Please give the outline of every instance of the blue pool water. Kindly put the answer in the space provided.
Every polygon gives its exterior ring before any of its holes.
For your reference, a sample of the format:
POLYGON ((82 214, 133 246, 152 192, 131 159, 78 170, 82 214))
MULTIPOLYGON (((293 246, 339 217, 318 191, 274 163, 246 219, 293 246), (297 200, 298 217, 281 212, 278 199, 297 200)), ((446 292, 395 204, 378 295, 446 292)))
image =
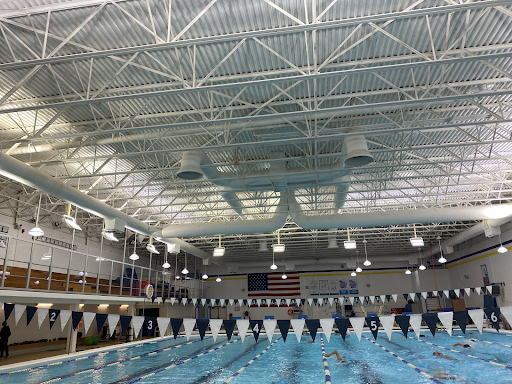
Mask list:
POLYGON ((279 336, 273 338, 274 343, 270 345, 266 335, 261 334, 258 343, 249 333, 243 344, 238 336, 234 336, 230 343, 225 336, 219 336, 215 343, 210 336, 202 340, 193 337, 188 343, 184 337, 176 339, 166 338, 140 344, 125 344, 114 350, 99 352, 94 351, 86 355, 25 366, 21 368, 0 370, 0 383, 56 383, 164 383, 173 382, 186 384, 199 383, 221 384, 225 382, 234 383, 282 384, 325 383, 328 372, 333 383, 441 383, 457 381, 467 383, 512 383, 512 337, 485 331, 483 335, 469 330, 465 336, 459 331, 454 331, 451 338, 444 332, 433 337, 427 332, 423 332, 419 342, 411 332, 406 340, 401 333, 395 331, 390 342, 382 331, 374 344, 371 333, 364 333, 360 343, 355 334, 343 341, 339 335, 331 335, 330 344, 320 333, 314 344, 307 343, 309 336, 304 335, 299 344, 294 334, 289 334, 285 344, 279 336), (328 367, 324 367, 322 352, 322 339, 326 353, 336 350, 346 358, 346 363, 339 363, 335 357, 327 358, 328 367), (471 348, 451 347, 456 342, 468 343, 469 338, 475 338, 471 348), (434 377, 441 372, 454 375, 452 381, 434 377), (433 356, 435 350, 458 361, 454 361, 433 356))

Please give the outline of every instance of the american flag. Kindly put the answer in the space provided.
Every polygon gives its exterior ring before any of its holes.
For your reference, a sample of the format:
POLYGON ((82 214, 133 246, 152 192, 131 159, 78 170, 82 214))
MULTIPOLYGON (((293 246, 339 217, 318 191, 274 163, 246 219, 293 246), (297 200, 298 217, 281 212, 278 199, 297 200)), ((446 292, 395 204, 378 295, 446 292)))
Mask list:
POLYGON ((268 273, 259 273, 255 274, 248 274, 248 298, 257 297, 276 297, 281 298, 300 297, 300 282, 299 273, 293 273, 287 274, 288 279, 284 280, 281 278, 281 274, 268 273))

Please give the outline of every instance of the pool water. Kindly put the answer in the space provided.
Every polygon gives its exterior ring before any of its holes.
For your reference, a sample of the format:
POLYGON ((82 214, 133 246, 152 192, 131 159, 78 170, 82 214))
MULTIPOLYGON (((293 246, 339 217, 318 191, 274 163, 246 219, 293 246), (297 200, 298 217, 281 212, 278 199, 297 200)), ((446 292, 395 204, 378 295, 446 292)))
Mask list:
POLYGON ((332 383, 440 383, 457 381, 467 383, 512 383, 512 336, 487 332, 481 335, 476 331, 468 330, 466 335, 456 330, 450 338, 444 331, 433 337, 427 330, 419 340, 410 332, 408 340, 399 332, 394 332, 391 342, 382 331, 375 343, 371 334, 365 332, 360 342, 354 334, 345 341, 338 335, 333 334, 329 343, 324 335, 318 333, 315 344, 308 343, 309 336, 303 335, 299 344, 294 334, 289 334, 286 343, 276 334, 271 345, 265 334, 261 334, 257 343, 249 333, 243 344, 238 336, 234 336, 229 342, 225 336, 219 336, 215 342, 211 336, 201 340, 193 336, 188 343, 185 337, 157 339, 146 343, 120 345, 118 349, 99 352, 93 351, 89 354, 15 368, 0 369, 0 380, 1 384, 20 383, 122 383, 164 383, 173 382, 186 384, 199 383, 299 384, 304 383, 328 383, 329 375, 332 383), (347 359, 345 363, 338 362, 335 356, 327 358, 328 367, 323 367, 322 342, 327 354, 335 349, 347 359), (433 356, 435 350, 455 359, 455 361, 433 356), (451 347, 457 342, 470 343, 472 348, 451 347), (451 380, 434 377, 441 372, 453 375, 451 380), (476 342, 466 340, 472 337, 476 342))

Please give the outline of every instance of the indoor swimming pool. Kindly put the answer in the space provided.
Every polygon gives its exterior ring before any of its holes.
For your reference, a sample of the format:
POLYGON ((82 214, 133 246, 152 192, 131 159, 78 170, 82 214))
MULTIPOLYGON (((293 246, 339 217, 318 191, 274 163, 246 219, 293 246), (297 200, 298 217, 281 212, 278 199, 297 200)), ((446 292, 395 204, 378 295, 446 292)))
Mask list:
POLYGON ((294 334, 289 334, 285 344, 280 335, 275 336, 271 345, 265 335, 261 334, 257 343, 249 333, 242 344, 239 336, 233 336, 230 342, 225 336, 219 336, 215 342, 210 335, 201 341, 198 337, 193 337, 187 342, 186 337, 160 339, 138 344, 124 344, 115 349, 96 351, 87 354, 0 370, 0 382, 5 384, 24 383, 34 384, 47 383, 168 383, 171 378, 172 382, 184 384, 203 383, 299 384, 304 383, 422 383, 433 382, 440 383, 457 381, 467 383, 512 383, 512 336, 487 332, 481 335, 476 331, 468 330, 466 335, 454 330, 452 338, 444 332, 432 337, 429 331, 423 333, 419 341, 411 332, 406 340, 400 332, 394 332, 390 342, 382 331, 374 342, 371 333, 363 333, 360 343, 354 334, 345 341, 338 335, 332 334, 330 344, 320 332, 314 344, 308 343, 309 336, 303 335, 299 344, 294 334), (345 363, 339 362, 335 357, 323 358, 322 350, 330 354, 335 348, 346 359, 345 363), (471 344, 471 348, 451 347, 457 342, 471 344), (441 352, 446 357, 435 357, 434 352, 441 352))

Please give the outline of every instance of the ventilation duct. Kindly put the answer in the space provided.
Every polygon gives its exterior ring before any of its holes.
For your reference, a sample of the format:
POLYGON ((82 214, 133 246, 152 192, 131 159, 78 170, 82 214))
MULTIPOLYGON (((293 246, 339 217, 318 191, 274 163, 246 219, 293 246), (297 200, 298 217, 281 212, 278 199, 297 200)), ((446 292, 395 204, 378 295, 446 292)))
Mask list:
POLYGON ((269 250, 267 244, 267 240, 259 240, 259 247, 258 252, 265 252, 269 250))
POLYGON ((373 157, 368 150, 367 143, 365 137, 361 135, 356 136, 352 136, 346 137, 343 144, 347 153, 347 155, 344 161, 345 167, 350 168, 365 166, 373 161, 373 157))
POLYGON ((183 154, 181 162, 181 166, 176 175, 180 178, 188 180, 195 180, 199 179, 203 177, 203 172, 200 166, 202 161, 205 156, 204 151, 190 151, 183 154))
POLYGON ((337 229, 331 229, 332 232, 328 234, 328 244, 327 249, 334 249, 338 248, 338 246, 336 241, 337 229))

